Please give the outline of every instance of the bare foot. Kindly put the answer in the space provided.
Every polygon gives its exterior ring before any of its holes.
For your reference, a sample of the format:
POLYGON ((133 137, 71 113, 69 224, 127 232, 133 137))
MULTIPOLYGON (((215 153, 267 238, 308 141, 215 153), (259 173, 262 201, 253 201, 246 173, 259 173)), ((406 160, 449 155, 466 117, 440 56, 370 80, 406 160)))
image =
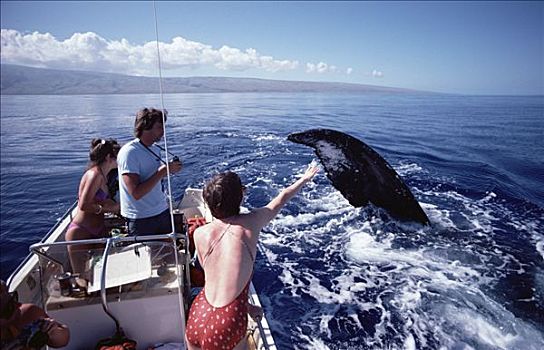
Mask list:
POLYGON ((258 322, 263 318, 264 314, 262 307, 257 306, 250 304, 248 304, 248 313, 251 318, 256 322, 258 322))
POLYGON ((88 282, 85 278, 76 277, 75 279, 75 283, 73 284, 72 289, 70 295, 71 297, 80 298, 85 297, 87 294, 88 282))
POLYGON ((76 277, 75 280, 76 287, 82 289, 86 290, 88 287, 88 281, 84 278, 76 277))

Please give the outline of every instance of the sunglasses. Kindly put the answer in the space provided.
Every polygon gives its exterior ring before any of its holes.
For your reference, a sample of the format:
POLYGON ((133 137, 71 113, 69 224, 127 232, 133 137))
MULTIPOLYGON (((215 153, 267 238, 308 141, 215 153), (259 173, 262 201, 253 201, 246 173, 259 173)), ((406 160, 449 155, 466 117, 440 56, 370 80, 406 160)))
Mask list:
POLYGON ((17 307, 18 301, 18 295, 17 291, 12 292, 8 293, 8 299, 5 306, 4 307, 0 312, 0 318, 4 319, 8 319, 10 318, 17 307))

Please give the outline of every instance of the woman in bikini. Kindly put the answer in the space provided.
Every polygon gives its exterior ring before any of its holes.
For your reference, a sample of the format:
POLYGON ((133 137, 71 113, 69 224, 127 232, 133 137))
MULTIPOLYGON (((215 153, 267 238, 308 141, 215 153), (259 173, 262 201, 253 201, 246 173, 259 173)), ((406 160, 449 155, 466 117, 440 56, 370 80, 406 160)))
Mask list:
POLYGON ((248 290, 253 273, 257 242, 261 229, 273 219, 279 211, 319 170, 311 165, 303 176, 284 190, 267 205, 246 214, 240 214, 240 207, 245 189, 236 173, 228 172, 214 176, 205 186, 203 196, 215 220, 197 229, 194 236, 197 253, 205 272, 205 285, 192 304, 189 314, 186 331, 188 349, 247 349, 246 333, 247 329, 248 313, 257 318, 262 317, 262 309, 248 303, 248 290))
MULTIPOLYGON (((104 224, 104 213, 108 212, 119 213, 119 204, 109 198, 107 176, 109 172, 117 167, 116 157, 120 147, 117 141, 110 139, 106 140, 102 139, 92 139, 89 155, 90 160, 89 165, 80 182, 78 194, 78 210, 76 215, 69 226, 66 235, 66 241, 101 238, 105 236, 106 232, 106 228, 104 224)), ((85 266, 85 252, 94 247, 86 245, 69 245, 68 251, 73 273, 80 273, 84 272, 85 266)), ((78 279, 78 284, 86 284, 80 279, 78 279)))

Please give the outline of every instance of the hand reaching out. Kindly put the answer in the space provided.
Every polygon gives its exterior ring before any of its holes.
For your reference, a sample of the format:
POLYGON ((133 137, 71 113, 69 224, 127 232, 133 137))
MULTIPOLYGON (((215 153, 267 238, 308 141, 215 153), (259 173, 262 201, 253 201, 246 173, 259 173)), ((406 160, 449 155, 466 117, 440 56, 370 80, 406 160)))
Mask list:
POLYGON ((306 182, 310 180, 314 177, 317 172, 319 172, 320 167, 319 166, 312 163, 308 166, 308 167, 305 173, 302 177, 302 179, 306 182))

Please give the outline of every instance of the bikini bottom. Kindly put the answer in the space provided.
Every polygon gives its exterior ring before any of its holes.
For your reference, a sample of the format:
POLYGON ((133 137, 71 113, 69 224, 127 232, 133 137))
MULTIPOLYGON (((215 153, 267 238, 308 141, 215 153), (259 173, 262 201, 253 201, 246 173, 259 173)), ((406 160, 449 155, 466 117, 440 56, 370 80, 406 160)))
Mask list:
POLYGON ((105 225, 95 228, 89 227, 85 225, 80 224, 73 222, 71 222, 68 227, 68 229, 76 228, 79 229, 83 230, 90 234, 91 238, 103 238, 105 234, 106 229, 105 225))

